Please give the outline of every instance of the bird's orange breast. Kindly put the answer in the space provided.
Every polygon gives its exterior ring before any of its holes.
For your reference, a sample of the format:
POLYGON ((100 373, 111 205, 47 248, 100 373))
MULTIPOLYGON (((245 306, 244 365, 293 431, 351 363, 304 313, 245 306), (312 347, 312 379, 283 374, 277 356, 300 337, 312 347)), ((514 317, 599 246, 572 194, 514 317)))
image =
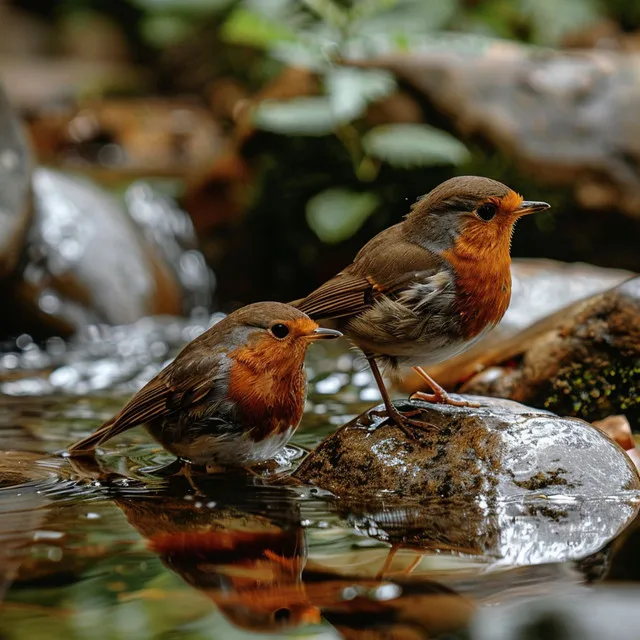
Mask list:
POLYGON ((506 251, 501 247, 493 247, 486 251, 477 251, 468 247, 461 251, 459 246, 444 253, 455 274, 457 295, 456 300, 456 309, 459 315, 464 338, 472 339, 486 329, 497 324, 503 317, 509 305, 511 294, 511 280, 509 246, 509 240, 507 236, 506 251))
POLYGON ((297 425, 301 419, 306 398, 306 378, 303 367, 304 352, 299 356, 294 353, 282 354, 287 356, 279 359, 278 354, 270 353, 269 357, 259 349, 229 354, 233 361, 230 372, 228 396, 235 403, 237 410, 248 430, 256 440, 282 433, 297 425))

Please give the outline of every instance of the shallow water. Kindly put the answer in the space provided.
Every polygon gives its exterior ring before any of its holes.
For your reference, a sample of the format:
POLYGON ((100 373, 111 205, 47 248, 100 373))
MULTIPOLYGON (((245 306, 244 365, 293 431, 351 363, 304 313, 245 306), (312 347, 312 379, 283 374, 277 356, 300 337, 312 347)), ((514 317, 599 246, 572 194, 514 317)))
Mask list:
POLYGON ((256 475, 177 475, 171 458, 138 428, 105 445, 98 462, 73 463, 61 454, 65 447, 114 413, 128 396, 163 365, 179 345, 203 330, 208 317, 188 323, 171 319, 146 320, 125 328, 92 329, 69 345, 55 339, 39 348, 25 335, 4 350, 0 407, 0 595, 1 638, 138 638, 233 639, 259 636, 321 638, 421 638, 474 636, 477 611, 552 595, 582 594, 611 579, 635 582, 640 578, 633 546, 639 497, 632 492, 600 498, 553 495, 484 504, 480 501, 432 499, 418 507, 387 507, 383 495, 370 504, 342 504, 324 491, 291 483, 288 474, 305 453, 331 431, 378 401, 378 395, 361 363, 341 345, 316 345, 308 358, 311 386, 307 411, 300 429, 275 466, 256 475))

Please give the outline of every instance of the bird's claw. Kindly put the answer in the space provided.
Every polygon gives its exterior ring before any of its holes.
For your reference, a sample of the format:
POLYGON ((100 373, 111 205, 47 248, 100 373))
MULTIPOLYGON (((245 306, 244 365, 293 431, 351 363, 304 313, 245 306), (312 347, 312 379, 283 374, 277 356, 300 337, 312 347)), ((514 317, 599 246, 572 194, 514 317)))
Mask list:
POLYGON ((481 407, 481 404, 473 401, 465 400, 458 400, 453 398, 446 393, 427 393, 420 391, 416 391, 410 397, 410 401, 415 399, 434 404, 442 404, 459 407, 476 408, 481 407))
POLYGON ((416 440, 416 435, 412 428, 416 428, 422 431, 433 431, 439 429, 436 425, 420 420, 411 419, 411 416, 418 415, 422 412, 418 409, 404 412, 398 410, 388 411, 386 409, 378 411, 370 411, 369 415, 384 418, 384 422, 391 422, 401 429, 406 436, 412 440, 416 440))

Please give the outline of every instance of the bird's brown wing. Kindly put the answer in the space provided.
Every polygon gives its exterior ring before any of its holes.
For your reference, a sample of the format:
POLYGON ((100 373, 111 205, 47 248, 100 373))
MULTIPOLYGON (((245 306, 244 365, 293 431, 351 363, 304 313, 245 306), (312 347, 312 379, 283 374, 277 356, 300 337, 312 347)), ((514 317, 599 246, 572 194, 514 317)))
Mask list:
POLYGON ((441 257, 406 239, 401 235, 401 225, 396 225, 377 235, 361 250, 352 264, 303 299, 292 303, 299 309, 314 319, 318 320, 351 316, 360 313, 372 305, 376 298, 381 295, 392 295, 417 279, 429 277, 443 268, 441 257))
POLYGON ((342 271, 299 302, 292 303, 313 319, 337 318, 356 314, 367 308, 371 303, 375 285, 365 277, 350 274, 346 271, 342 271))
POLYGON ((89 452, 102 443, 128 430, 196 404, 209 394, 216 383, 216 376, 211 374, 216 370, 216 361, 212 362, 208 358, 203 358, 196 362, 183 358, 187 362, 175 361, 163 370, 137 393, 132 398, 121 411, 90 435, 76 443, 69 449, 69 453, 79 455, 89 452))

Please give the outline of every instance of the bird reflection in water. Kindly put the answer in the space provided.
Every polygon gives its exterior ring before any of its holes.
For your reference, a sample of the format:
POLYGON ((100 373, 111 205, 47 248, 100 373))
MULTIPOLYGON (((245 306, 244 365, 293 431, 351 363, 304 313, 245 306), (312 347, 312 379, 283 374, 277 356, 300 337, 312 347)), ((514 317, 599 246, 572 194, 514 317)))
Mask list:
POLYGON ((228 620, 240 628, 258 632, 274 632, 320 622, 320 612, 308 599, 302 577, 307 554, 304 532, 300 526, 297 505, 288 487, 264 487, 256 477, 237 475, 213 476, 200 481, 201 495, 193 496, 184 477, 169 478, 169 491, 143 496, 119 497, 115 501, 125 513, 130 523, 146 538, 149 549, 158 554, 163 564, 176 573, 187 583, 207 595, 228 620), (265 515, 270 510, 277 514, 276 519, 265 515))
POLYGON ((346 574, 308 558, 306 533, 301 524, 299 497, 293 487, 267 485, 252 477, 221 475, 200 480, 200 496, 189 495, 189 486, 183 477, 170 477, 168 487, 156 493, 118 496, 116 502, 132 525, 147 539, 148 547, 159 556, 165 566, 178 574, 191 586, 206 594, 229 621, 241 629, 254 632, 272 633, 320 624, 323 617, 346 638, 429 638, 433 632, 451 631, 465 627, 475 607, 470 600, 462 597, 449 588, 428 580, 413 581, 409 576, 400 576, 393 582, 367 571, 361 572, 350 566, 346 574))

